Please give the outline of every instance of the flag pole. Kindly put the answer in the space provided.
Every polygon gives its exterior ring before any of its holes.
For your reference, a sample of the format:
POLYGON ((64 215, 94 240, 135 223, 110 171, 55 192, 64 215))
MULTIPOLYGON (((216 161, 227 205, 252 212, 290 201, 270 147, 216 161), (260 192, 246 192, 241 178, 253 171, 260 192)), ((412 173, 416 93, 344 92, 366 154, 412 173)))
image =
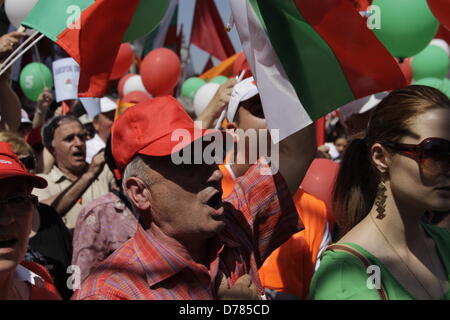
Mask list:
MULTIPOLYGON (((10 56, 10 57, 16 55, 14 54, 18 54, 13 58, 9 58, 10 62, 6 64, 6 62, 5 62, 1 65, 0 66, 0 76, 6 72, 9 68, 27 52, 37 43, 45 36, 42 34, 27 47, 19 53, 17 53, 21 47, 17 48, 10 56)), ((38 33, 40 32, 35 32, 38 33)))
MULTIPOLYGON (((220 128, 225 117, 227 110, 228 106, 228 104, 222 112, 215 126, 215 129, 220 129, 220 128)), ((237 79, 237 83, 241 82, 246 72, 246 70, 243 70, 237 79)))

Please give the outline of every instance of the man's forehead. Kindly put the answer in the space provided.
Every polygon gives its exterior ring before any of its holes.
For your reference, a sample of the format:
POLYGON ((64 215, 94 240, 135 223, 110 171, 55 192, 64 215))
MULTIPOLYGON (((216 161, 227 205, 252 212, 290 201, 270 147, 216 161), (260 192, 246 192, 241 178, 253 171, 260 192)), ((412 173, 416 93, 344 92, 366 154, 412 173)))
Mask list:
POLYGON ((58 134, 67 135, 74 134, 82 132, 84 132, 84 128, 76 121, 72 121, 68 122, 64 122, 57 127, 55 131, 55 135, 58 134))

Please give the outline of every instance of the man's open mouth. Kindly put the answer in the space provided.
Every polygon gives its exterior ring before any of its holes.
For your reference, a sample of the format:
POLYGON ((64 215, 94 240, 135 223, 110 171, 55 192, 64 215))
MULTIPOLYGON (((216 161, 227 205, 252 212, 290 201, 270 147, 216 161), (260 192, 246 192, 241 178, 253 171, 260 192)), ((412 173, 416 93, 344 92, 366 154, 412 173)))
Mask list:
POLYGON ((17 244, 17 239, 7 239, 3 240, 0 240, 0 248, 9 248, 15 246, 16 242, 17 244))
POLYGON ((85 156, 86 155, 82 152, 74 152, 72 155, 77 158, 84 158, 85 156))
POLYGON ((222 199, 222 192, 218 192, 212 196, 207 202, 206 204, 211 207, 217 210, 218 209, 223 206, 222 199))

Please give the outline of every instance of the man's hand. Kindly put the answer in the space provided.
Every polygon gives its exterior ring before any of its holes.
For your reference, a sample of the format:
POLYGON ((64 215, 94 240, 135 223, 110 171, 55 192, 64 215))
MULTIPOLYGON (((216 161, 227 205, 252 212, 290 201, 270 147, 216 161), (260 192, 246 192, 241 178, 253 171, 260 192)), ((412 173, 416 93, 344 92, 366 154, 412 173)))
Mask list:
POLYGON ((217 294, 217 299, 222 300, 261 300, 258 294, 255 286, 252 281, 251 277, 247 273, 246 275, 241 276, 231 288, 228 288, 227 279, 222 276, 221 283, 218 289, 217 294))
POLYGON ((220 86, 213 98, 197 120, 202 121, 202 128, 205 129, 211 128, 214 122, 221 114, 221 113, 229 103, 233 89, 237 82, 235 78, 229 80, 225 83, 220 86))
POLYGON ((40 113, 45 113, 47 112, 49 107, 52 103, 54 99, 52 94, 50 90, 47 88, 39 95, 37 103, 37 111, 38 109, 40 113))
POLYGON ((102 171, 104 167, 105 164, 104 149, 103 149, 97 153, 92 159, 92 161, 90 165, 89 166, 87 173, 91 174, 93 177, 97 177, 102 171))
POLYGON ((4 59, 9 55, 12 53, 19 43, 22 38, 26 36, 26 34, 22 32, 11 32, 0 37, 0 59, 4 59))

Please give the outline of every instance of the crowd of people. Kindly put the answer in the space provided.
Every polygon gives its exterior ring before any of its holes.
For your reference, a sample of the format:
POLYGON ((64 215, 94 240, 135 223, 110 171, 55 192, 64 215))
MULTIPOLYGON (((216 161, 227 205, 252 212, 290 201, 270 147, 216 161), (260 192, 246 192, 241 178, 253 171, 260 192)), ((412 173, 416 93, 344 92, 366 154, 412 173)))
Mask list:
MULTIPOLYGON (((239 82, 233 78, 221 86, 201 115, 197 119, 173 96, 156 97, 131 107, 117 118, 117 85, 100 102, 100 113, 89 120, 78 101, 70 101, 69 113, 55 101, 51 88, 44 90, 32 110, 24 111, 22 97, 5 73, 0 81, 0 299, 23 300, 54 299, 94 300, 139 299, 251 299, 339 299, 450 299, 450 99, 435 88, 416 85, 386 93, 377 105, 363 113, 330 116, 326 126, 326 143, 318 147, 314 123, 276 144, 279 162, 273 175, 262 174, 275 165, 269 159, 273 149, 259 150, 256 163, 249 158, 251 143, 238 143, 237 129, 250 134, 268 129, 257 84, 251 76, 239 82), (333 188, 332 206, 300 187, 312 163, 317 157, 338 163, 340 168, 333 188), (227 153, 221 164, 193 163, 174 164, 172 157, 176 154, 193 154, 209 149, 215 124, 226 108, 226 117, 221 132, 238 146, 227 153), (172 140, 172 134, 180 128, 192 132, 201 129, 201 137, 191 136, 181 142, 172 140)), ((0 57, 10 54, 26 34, 15 32, 0 36, 0 57)), ((263 136, 257 135, 255 145, 259 145, 263 136)))

